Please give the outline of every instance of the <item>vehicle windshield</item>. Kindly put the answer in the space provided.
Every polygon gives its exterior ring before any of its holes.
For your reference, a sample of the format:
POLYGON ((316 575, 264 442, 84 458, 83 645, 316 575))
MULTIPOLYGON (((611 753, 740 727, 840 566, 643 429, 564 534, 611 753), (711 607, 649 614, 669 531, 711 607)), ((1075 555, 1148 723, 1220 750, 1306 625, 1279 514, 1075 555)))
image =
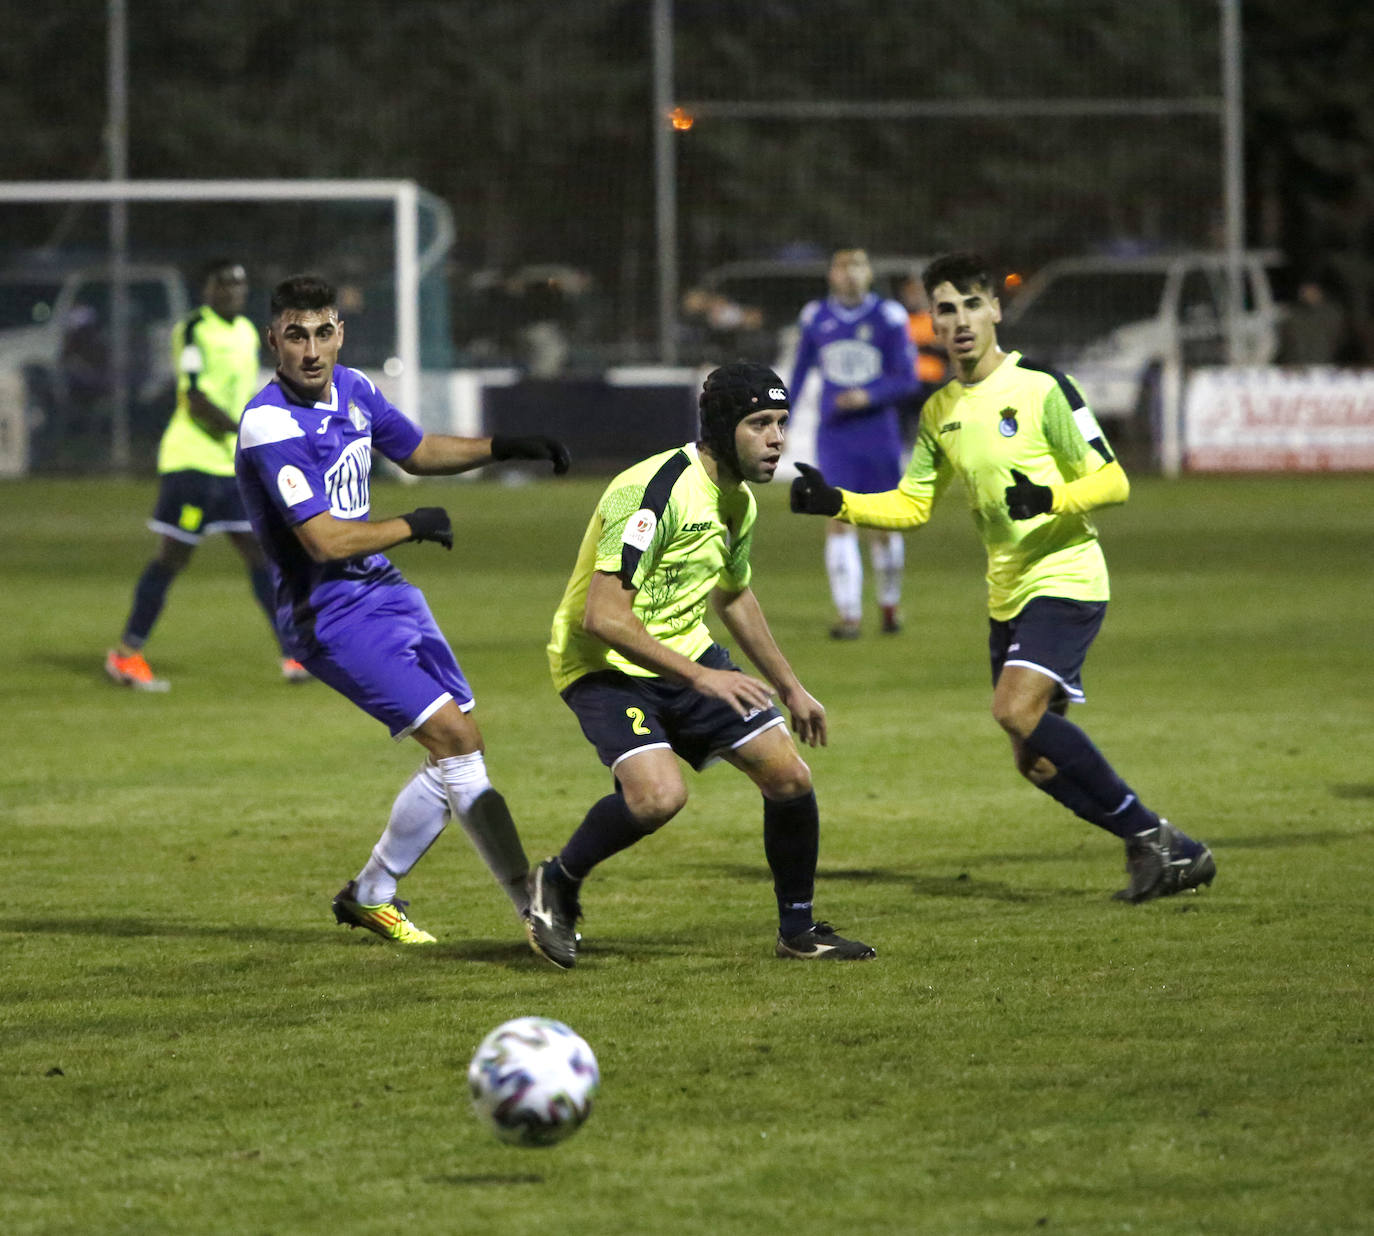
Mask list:
POLYGON ((1136 271, 1069 272, 1048 281, 1041 292, 1013 309, 1005 329, 1006 344, 1044 356, 1079 350, 1126 324, 1158 317, 1166 278, 1165 271, 1136 271))
POLYGON ((35 279, 31 280, 0 280, 0 331, 24 327, 41 326, 50 320, 56 298, 60 289, 60 283, 51 280, 35 279))

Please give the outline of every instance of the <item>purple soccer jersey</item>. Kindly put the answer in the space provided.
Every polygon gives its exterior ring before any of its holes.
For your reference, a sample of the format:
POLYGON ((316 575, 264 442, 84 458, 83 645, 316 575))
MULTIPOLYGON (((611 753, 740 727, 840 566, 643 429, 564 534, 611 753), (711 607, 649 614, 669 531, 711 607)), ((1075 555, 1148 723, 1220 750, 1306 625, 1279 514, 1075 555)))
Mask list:
POLYGON ((845 306, 833 297, 808 303, 799 317, 801 334, 789 388, 795 400, 810 369, 816 366, 822 379, 816 461, 829 482, 861 493, 895 488, 902 475, 900 421, 896 404, 918 391, 914 352, 908 335, 908 317, 901 305, 870 292, 856 307, 845 306), (867 407, 852 412, 836 407, 836 398, 841 391, 861 386, 871 399, 867 407))
POLYGON ((293 531, 296 526, 326 511, 339 519, 365 520, 370 512, 371 450, 398 462, 413 454, 424 432, 395 408, 360 371, 336 365, 328 400, 300 404, 274 379, 248 403, 240 423, 235 465, 238 482, 253 529, 269 560, 276 588, 277 622, 287 652, 401 737, 452 696, 465 709, 473 703, 470 688, 418 589, 409 584, 384 554, 376 553, 342 561, 316 563, 293 531))

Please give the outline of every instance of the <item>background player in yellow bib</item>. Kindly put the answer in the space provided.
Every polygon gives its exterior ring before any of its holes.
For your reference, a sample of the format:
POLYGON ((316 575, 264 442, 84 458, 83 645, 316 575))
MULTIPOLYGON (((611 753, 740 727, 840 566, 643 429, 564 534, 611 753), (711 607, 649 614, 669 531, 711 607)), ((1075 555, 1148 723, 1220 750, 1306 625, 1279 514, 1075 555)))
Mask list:
POLYGON ((764 796, 764 842, 779 910, 778 957, 861 961, 875 956, 873 948, 843 938, 811 916, 820 820, 810 774, 771 698, 776 690, 801 741, 813 746, 826 743, 825 710, 803 687, 774 640, 751 586, 750 549, 757 505, 746 482, 768 483, 781 457, 790 400, 781 378, 765 366, 739 362, 711 371, 699 396, 701 439, 648 458, 612 479, 592 516, 554 622, 548 650, 554 683, 615 779, 614 791, 595 803, 559 854, 531 870, 529 936, 535 951, 563 969, 575 965, 581 883, 594 866, 667 824, 688 801, 678 757, 698 770, 721 758, 747 774, 764 796), (705 625, 708 602, 767 683, 739 671, 705 625))
MULTIPOLYGON (((159 494, 149 528, 160 536, 157 554, 145 567, 137 583, 130 613, 117 646, 106 654, 105 669, 111 680, 138 690, 165 691, 169 682, 154 675, 142 651, 162 610, 174 578, 189 563, 198 544, 207 533, 225 532, 243 559, 256 598, 275 634, 273 589, 264 553, 255 539, 235 481, 234 455, 238 425, 244 407, 259 388, 260 337, 257 328, 243 313, 249 287, 244 266, 228 259, 215 259, 201 268, 202 307, 175 328, 172 347, 177 379, 177 404, 158 447, 159 494)), ((308 681, 309 673, 295 660, 282 651, 282 675, 290 682, 308 681)))
POLYGON ((1129 885, 1115 896, 1134 903, 1210 884, 1217 870, 1211 852, 1144 806, 1083 731, 1064 716, 1069 702, 1082 702, 1081 666, 1105 615, 1109 592, 1108 575, 1090 510, 1126 501, 1130 485, 1076 384, 1067 376, 1000 348, 996 331, 1002 313, 986 262, 977 254, 955 253, 934 260, 922 274, 936 333, 948 352, 955 376, 924 404, 912 459, 896 490, 864 495, 830 486, 816 469, 801 464, 791 492, 792 510, 874 527, 911 528, 927 522, 937 495, 955 478, 961 482, 987 555, 994 718, 1009 735, 1019 773, 1074 813, 1125 841, 1129 885))

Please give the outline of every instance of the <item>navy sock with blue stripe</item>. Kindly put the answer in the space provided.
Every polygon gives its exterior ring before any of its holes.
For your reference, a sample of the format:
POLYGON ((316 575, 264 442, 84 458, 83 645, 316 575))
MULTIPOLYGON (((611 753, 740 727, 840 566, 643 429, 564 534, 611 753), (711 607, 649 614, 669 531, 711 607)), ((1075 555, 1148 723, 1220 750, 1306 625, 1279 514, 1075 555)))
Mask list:
POLYGON ((1122 838, 1129 838, 1157 826, 1159 817, 1146 808, 1083 731, 1067 719, 1047 711, 1025 741, 1029 748, 1055 765, 1058 775, 1040 787, 1082 817, 1122 838))

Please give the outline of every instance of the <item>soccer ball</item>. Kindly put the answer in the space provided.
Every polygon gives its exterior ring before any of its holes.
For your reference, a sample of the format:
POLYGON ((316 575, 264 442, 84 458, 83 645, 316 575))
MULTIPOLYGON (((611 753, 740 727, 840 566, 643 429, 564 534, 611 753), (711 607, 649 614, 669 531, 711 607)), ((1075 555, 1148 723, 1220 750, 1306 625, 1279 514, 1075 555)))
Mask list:
POLYGON ((475 1113, 504 1142, 525 1146, 549 1146, 568 1138, 588 1118, 599 1083, 599 1068, 589 1045, 566 1024, 546 1017, 527 1016, 505 1022, 490 1032, 479 1046, 468 1068, 468 1081, 475 1113))

